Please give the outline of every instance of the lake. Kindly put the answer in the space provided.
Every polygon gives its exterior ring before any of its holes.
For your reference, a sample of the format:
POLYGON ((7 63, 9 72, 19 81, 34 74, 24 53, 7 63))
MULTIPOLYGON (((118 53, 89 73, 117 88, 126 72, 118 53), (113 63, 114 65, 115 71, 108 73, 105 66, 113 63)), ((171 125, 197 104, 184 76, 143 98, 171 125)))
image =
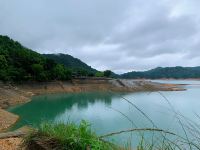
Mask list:
MULTIPOLYGON (((149 92, 127 93, 94 92, 66 94, 58 94, 34 96, 31 102, 21 105, 13 107, 8 109, 9 111, 19 115, 21 117, 14 128, 21 127, 25 125, 32 125, 37 127, 40 123, 45 121, 60 122, 68 122, 69 120, 78 123, 84 119, 91 123, 92 128, 97 134, 102 135, 112 132, 136 127, 141 128, 153 128, 154 126, 175 132, 179 134, 184 134, 173 110, 196 122, 200 121, 196 114, 200 114, 200 81, 188 80, 157 80, 157 82, 168 83, 190 84, 192 85, 185 85, 186 91, 174 91, 160 92, 149 92), (124 98, 132 102, 137 108, 132 106, 131 104, 124 100, 124 98), (140 112, 141 110, 147 117, 146 117, 140 112), (154 123, 153 127, 151 120, 154 123), (161 96, 162 93, 165 97, 161 96), (138 111, 138 107, 140 111, 138 111)), ((128 141, 135 146, 142 136, 135 136, 142 133, 136 133, 134 134, 128 133, 111 137, 116 143, 124 144, 128 141)), ((143 133, 147 139, 151 137, 153 133, 147 132, 143 133)))

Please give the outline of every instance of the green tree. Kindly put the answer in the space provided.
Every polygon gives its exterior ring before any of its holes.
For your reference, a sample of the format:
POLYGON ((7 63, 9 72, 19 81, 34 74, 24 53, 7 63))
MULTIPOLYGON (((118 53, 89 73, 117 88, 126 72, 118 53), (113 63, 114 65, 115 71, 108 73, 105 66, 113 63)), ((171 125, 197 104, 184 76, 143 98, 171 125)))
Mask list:
POLYGON ((65 69, 65 80, 68 80, 72 78, 72 70, 70 69, 65 69))
POLYGON ((65 67, 63 65, 59 64, 57 64, 53 69, 53 74, 55 79, 62 80, 64 80, 66 78, 65 73, 65 67))
POLYGON ((8 64, 7 65, 7 61, 4 55, 0 55, 0 69, 4 69, 7 68, 8 64))
POLYGON ((7 78, 12 81, 20 81, 25 80, 25 75, 26 73, 24 69, 22 68, 16 68, 12 66, 11 65, 8 69, 8 75, 7 73, 8 77, 7 78))
POLYGON ((43 66, 39 64, 33 64, 31 67, 34 74, 36 74, 36 75, 41 73, 43 70, 43 66))
POLYGON ((4 55, 0 55, 0 80, 6 81, 9 80, 7 69, 8 66, 7 61, 4 55))
POLYGON ((33 64, 31 67, 33 72, 34 78, 35 79, 39 81, 42 81, 41 77, 44 78, 44 72, 43 74, 44 69, 42 65, 40 64, 33 64))
POLYGON ((104 75, 104 73, 102 72, 96 72, 95 77, 103 77, 104 75))
POLYGON ((110 70, 106 70, 105 72, 104 70, 104 76, 106 77, 110 77, 112 72, 110 70))

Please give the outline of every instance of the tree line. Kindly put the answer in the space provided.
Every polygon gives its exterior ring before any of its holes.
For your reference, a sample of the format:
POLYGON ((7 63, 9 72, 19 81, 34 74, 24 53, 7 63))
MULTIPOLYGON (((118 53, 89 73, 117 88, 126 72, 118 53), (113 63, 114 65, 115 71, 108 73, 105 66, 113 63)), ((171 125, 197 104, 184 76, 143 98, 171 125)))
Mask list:
MULTIPOLYGON (((98 71, 93 69, 89 70, 84 68, 82 64, 82 66, 73 68, 74 67, 66 67, 64 64, 58 63, 54 60, 50 58, 46 57, 23 46, 18 42, 11 39, 7 36, 0 36, 0 80, 5 81, 31 81, 29 80, 36 81, 41 81, 62 80, 68 80, 72 78, 74 76, 99 76, 98 71)), ((105 76, 109 75, 108 71, 105 71, 105 76)), ((69 60, 67 61, 71 61, 73 60, 69 60)))

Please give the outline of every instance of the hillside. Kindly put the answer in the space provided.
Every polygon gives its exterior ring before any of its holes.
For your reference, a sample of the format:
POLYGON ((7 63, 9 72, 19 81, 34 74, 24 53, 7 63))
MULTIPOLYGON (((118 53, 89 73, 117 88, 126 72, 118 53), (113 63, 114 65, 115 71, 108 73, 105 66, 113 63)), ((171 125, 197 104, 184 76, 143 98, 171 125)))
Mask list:
MULTIPOLYGON (((73 77, 92 76, 98 76, 98 74, 102 74, 103 77, 105 72, 99 72, 80 60, 69 55, 65 54, 40 54, 32 50, 25 47, 18 42, 11 39, 7 36, 0 35, 0 80, 3 81, 15 82, 24 81, 42 81, 63 80, 67 80, 73 77)), ((112 72, 111 72, 111 76, 118 76, 112 72)))
MULTIPOLYGON (((82 72, 86 71, 90 75, 94 75, 99 71, 95 69, 90 66, 89 66, 85 63, 79 59, 78 58, 74 58, 73 56, 66 54, 58 53, 60 54, 44 54, 42 55, 48 58, 52 59, 56 62, 62 64, 66 65, 64 66, 70 68, 75 71, 80 70, 78 71, 82 70, 82 72)), ((114 72, 111 71, 110 77, 117 78, 119 78, 119 75, 114 73, 114 72)))
POLYGON ((167 78, 183 79, 186 78, 200 78, 200 67, 181 67, 177 66, 179 67, 165 67, 167 68, 159 67, 148 71, 140 72, 129 72, 121 75, 121 78, 125 78, 129 79, 131 78, 135 79, 142 78, 152 79, 167 78))
POLYGON ((53 60, 45 57, 40 54, 29 49, 23 46, 18 42, 11 39, 7 36, 1 36, 0 34, 0 80, 5 81, 24 81, 31 80, 38 81, 61 80, 66 80, 71 78, 71 71, 67 68, 62 65, 57 63, 53 60))
POLYGON ((56 62, 62 64, 64 64, 64 66, 72 69, 73 70, 84 70, 88 72, 95 73, 97 72, 97 70, 92 68, 93 67, 88 66, 87 64, 83 62, 79 59, 67 54, 43 54, 43 56, 48 57, 46 58, 52 59, 56 62))

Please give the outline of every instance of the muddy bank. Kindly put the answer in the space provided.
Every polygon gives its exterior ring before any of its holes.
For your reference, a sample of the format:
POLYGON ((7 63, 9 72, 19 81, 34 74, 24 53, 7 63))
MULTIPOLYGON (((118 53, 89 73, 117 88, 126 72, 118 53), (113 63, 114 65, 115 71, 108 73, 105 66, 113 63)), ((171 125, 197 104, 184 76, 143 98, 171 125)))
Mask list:
POLYGON ((0 108, 0 132, 1 132, 8 128, 12 125, 16 123, 19 118, 20 117, 16 115, 6 111, 0 108))
POLYGON ((132 92, 143 91, 180 91, 185 90, 183 86, 185 85, 177 84, 165 84, 163 83, 153 82, 149 80, 139 80, 123 79, 117 79, 115 80, 110 80, 109 82, 116 87, 120 87, 122 91, 123 90, 132 92))
POLYGON ((67 82, 62 82, 58 81, 52 82, 41 82, 43 83, 35 82, 28 82, 21 84, 6 84, 0 83, 0 108, 6 109, 7 108, 14 105, 24 103, 29 101, 31 96, 43 94, 62 93, 82 92, 87 91, 105 91, 126 92, 148 91, 168 91, 185 90, 180 86, 182 85, 166 84, 162 84, 154 82, 142 80, 137 80, 115 79, 108 79, 104 78, 96 79, 91 78, 87 79, 75 79, 71 81, 67 82))

